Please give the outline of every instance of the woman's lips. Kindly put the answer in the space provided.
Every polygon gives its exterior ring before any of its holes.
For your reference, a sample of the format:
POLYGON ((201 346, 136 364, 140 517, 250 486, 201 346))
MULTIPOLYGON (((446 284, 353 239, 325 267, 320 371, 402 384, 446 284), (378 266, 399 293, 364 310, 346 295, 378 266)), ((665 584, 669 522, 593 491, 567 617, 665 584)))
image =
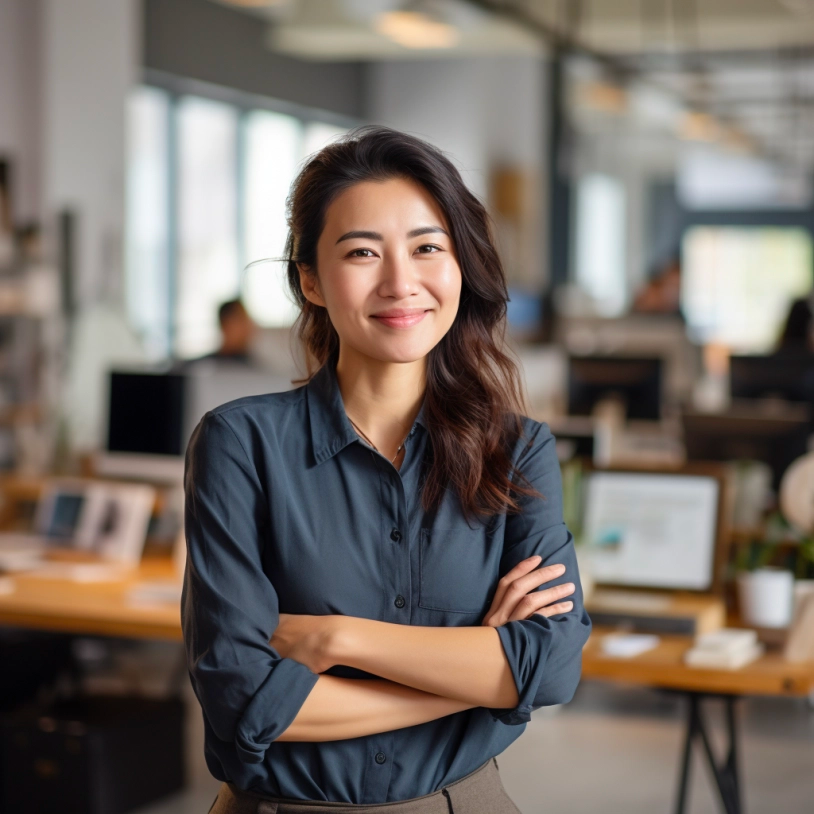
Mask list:
POLYGON ((386 317, 373 315, 373 318, 390 327, 399 328, 408 328, 420 322, 426 315, 427 311, 416 313, 410 315, 397 317, 386 317))

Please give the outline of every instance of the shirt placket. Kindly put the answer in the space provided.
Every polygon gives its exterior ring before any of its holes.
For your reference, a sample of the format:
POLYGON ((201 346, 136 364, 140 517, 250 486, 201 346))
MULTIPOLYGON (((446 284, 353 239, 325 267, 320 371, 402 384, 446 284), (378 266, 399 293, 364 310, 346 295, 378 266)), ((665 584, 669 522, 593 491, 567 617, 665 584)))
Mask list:
MULTIPOLYGON (((410 531, 405 486, 399 471, 380 456, 372 454, 380 482, 381 510, 380 536, 383 589, 384 595, 383 621, 400 624, 409 624, 412 614, 412 594, 410 560, 410 531)), ((385 732, 369 737, 368 765, 365 775, 364 802, 375 802, 387 799, 396 747, 396 736, 394 732, 385 732)), ((402 471, 408 471, 414 450, 412 442, 413 430, 408 437, 402 471)))

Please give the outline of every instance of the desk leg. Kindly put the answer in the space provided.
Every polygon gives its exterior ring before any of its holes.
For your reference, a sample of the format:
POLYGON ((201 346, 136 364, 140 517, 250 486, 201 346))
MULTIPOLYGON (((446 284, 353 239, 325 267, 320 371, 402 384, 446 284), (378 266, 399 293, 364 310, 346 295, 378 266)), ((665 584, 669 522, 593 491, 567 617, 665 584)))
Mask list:
POLYGON ((687 791, 689 784, 691 757, 691 749, 694 736, 697 730, 698 703, 695 695, 690 694, 688 698, 688 716, 681 767, 679 788, 677 801, 675 810, 677 814, 685 814, 687 791))
POLYGON ((680 780, 676 805, 676 814, 684 814, 689 783, 691 748, 694 739, 700 736, 708 764, 718 789, 725 814, 744 814, 738 771, 737 742, 737 731, 734 705, 737 698, 731 695, 713 696, 703 693, 687 692, 688 704, 687 727, 681 765, 680 780), (725 705, 729 744, 725 761, 719 764, 715 757, 702 715, 701 700, 709 697, 719 697, 724 701, 725 705))

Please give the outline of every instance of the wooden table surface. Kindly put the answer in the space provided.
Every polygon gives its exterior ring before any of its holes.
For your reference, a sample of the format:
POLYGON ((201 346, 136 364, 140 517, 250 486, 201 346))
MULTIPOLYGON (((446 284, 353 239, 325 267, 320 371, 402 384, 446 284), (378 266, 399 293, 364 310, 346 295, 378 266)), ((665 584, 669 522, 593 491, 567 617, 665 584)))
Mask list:
POLYGON ((683 661, 684 654, 692 645, 691 636, 663 635, 657 647, 632 658, 611 657, 603 653, 600 638, 614 630, 596 626, 583 652, 583 679, 599 679, 686 691, 748 695, 772 695, 805 696, 814 691, 814 662, 796 664, 785 661, 779 651, 770 650, 757 660, 737 670, 699 668, 685 665, 683 661))
MULTIPOLYGON (((94 582, 77 582, 66 579, 38 577, 25 572, 3 577, 11 592, 0 591, 0 624, 92 635, 103 635, 181 641, 180 606, 179 601, 133 602, 126 597, 129 590, 141 582, 181 584, 170 558, 143 558, 141 565, 116 581, 94 582)), ((690 636, 664 635, 655 649, 631 658, 610 657, 602 652, 601 637, 614 630, 596 626, 583 652, 583 679, 598 679, 678 690, 730 694, 804 696, 814 692, 814 663, 792 664, 783 660, 780 652, 770 651, 754 662, 737 670, 706 669, 687 666, 683 662, 684 653, 693 644, 690 636)))
POLYGON ((141 565, 119 580, 101 582, 78 582, 62 578, 37 576, 24 572, 4 576, 2 582, 11 586, 11 591, 0 590, 0 624, 81 634, 114 636, 181 641, 180 602, 134 603, 127 598, 128 591, 142 581, 180 584, 180 576, 175 573, 172 561, 168 557, 142 559, 141 565))

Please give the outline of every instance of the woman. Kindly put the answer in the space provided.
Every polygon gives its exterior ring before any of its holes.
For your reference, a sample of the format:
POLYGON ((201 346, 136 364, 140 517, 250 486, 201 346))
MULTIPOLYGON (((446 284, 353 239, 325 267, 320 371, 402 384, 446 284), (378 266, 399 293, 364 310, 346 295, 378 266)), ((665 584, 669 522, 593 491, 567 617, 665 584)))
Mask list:
POLYGON ((366 126, 320 151, 302 169, 289 199, 288 282, 301 308, 298 333, 310 355, 307 384, 287 392, 239 398, 205 414, 187 448, 185 526, 188 549, 181 617, 192 685, 204 711, 207 767, 223 784, 211 812, 388 812, 392 814, 518 812, 501 785, 495 757, 520 735, 534 708, 570 701, 577 685, 590 622, 583 608, 572 537, 562 521, 561 484, 553 437, 547 426, 523 415, 517 366, 501 349, 507 297, 503 270, 490 238, 486 213, 447 158, 422 140, 386 128, 366 126))

